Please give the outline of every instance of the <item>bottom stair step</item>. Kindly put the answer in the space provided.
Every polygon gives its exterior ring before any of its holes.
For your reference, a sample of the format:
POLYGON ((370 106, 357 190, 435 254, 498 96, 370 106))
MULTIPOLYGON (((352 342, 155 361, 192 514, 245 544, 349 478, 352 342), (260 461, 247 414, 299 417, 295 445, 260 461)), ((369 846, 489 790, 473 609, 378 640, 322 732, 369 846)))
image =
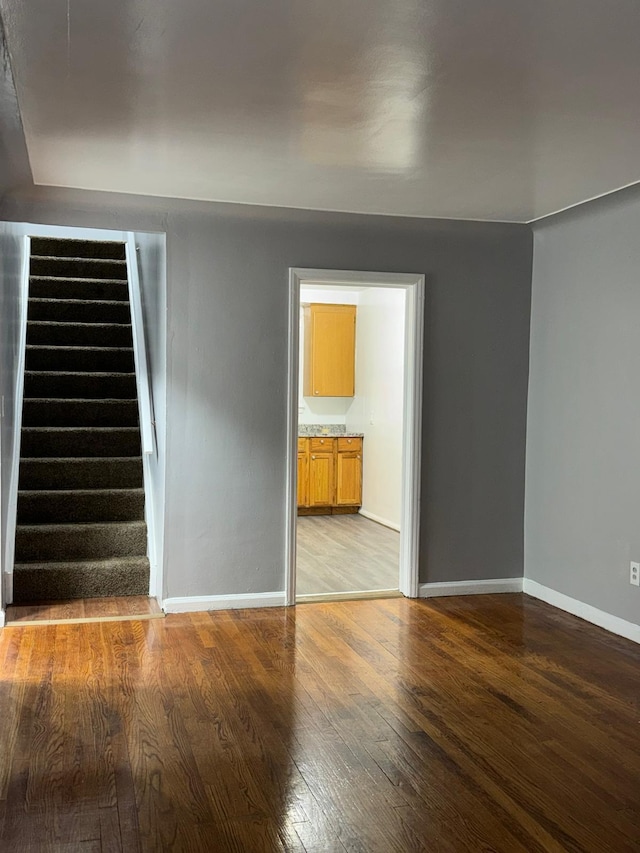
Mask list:
POLYGON ((131 595, 149 595, 149 562, 147 557, 138 556, 97 560, 41 563, 16 563, 14 568, 13 583, 13 600, 15 604, 85 598, 131 595))

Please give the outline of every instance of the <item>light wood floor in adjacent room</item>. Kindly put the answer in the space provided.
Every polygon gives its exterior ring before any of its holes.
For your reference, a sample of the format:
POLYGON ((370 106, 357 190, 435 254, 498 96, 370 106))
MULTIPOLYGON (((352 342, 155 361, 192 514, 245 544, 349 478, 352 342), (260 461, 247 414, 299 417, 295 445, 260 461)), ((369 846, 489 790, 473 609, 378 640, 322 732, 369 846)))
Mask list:
POLYGON ((319 853, 480 853, 637 853, 640 836, 640 742, 638 734, 640 647, 520 594, 416 601, 398 599, 312 604, 300 607, 174 615, 158 620, 5 628, 0 637, 0 849, 9 853, 207 853, 314 852, 319 853))
POLYGON ((306 516, 298 518, 296 589, 297 595, 319 594, 357 590, 397 589, 399 580, 399 533, 372 521, 358 514, 326 516, 306 516))

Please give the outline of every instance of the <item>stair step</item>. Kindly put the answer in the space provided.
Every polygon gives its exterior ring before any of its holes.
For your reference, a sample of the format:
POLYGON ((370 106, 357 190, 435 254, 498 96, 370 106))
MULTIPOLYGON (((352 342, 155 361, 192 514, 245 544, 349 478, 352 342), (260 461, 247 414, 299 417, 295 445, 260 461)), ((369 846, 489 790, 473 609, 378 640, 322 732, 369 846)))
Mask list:
POLYGON ((36 398, 23 400, 23 427, 34 426, 107 426, 136 427, 139 422, 138 403, 136 399, 127 400, 115 399, 81 399, 36 398))
POLYGON ((56 490, 19 491, 17 516, 18 524, 40 524, 58 522, 99 522, 144 520, 144 489, 131 489, 56 490))
POLYGON ((63 322, 29 321, 27 325, 27 344, 32 345, 50 345, 73 346, 110 347, 132 347, 132 333, 130 324, 67 323, 63 322))
POLYGON ((126 261, 120 260, 43 256, 31 256, 30 263, 30 276, 59 276, 65 278, 97 278, 127 280, 127 275, 126 261))
POLYGON ((97 241, 55 238, 31 237, 31 256, 44 256, 90 258, 125 259, 125 243, 117 241, 97 241))
POLYGON ((111 457, 141 456, 140 430, 136 427, 24 427, 21 434, 21 456, 37 458, 48 457, 111 457))
POLYGON ((129 595, 147 595, 149 591, 149 562, 146 556, 130 556, 110 559, 50 562, 15 563, 13 581, 14 604, 25 604, 37 601, 57 601, 71 599, 129 595))
POLYGON ((138 488, 142 486, 143 480, 142 460, 140 456, 127 457, 49 458, 21 458, 19 472, 19 489, 26 490, 45 489, 49 490, 62 489, 89 489, 138 488))
POLYGON ((26 349, 26 369, 38 371, 45 370, 57 370, 93 372, 128 373, 135 372, 134 352, 132 347, 68 347, 56 346, 28 345, 26 349))
POLYGON ((17 563, 61 561, 133 556, 145 556, 147 547, 147 533, 145 521, 128 521, 126 522, 108 522, 60 524, 20 524, 16 526, 15 559, 17 563))
POLYGON ((57 298, 98 299, 122 301, 129 301, 128 282, 119 279, 64 278, 57 276, 30 276, 29 295, 34 298, 57 298))
POLYGON ((107 323, 127 324, 131 322, 129 305, 128 301, 60 298, 29 298, 28 305, 28 320, 45 320, 57 322, 107 323))
POLYGON ((44 371, 25 371, 24 384, 24 396, 28 398, 48 397, 63 398, 81 398, 92 399, 103 398, 126 399, 135 399, 137 392, 135 373, 115 373, 44 371))

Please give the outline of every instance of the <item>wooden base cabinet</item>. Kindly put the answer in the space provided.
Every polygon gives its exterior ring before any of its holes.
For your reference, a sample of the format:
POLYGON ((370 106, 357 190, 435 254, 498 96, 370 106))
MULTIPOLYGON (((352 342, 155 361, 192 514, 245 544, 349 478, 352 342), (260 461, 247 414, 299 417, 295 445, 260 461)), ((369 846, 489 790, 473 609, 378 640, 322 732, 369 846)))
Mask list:
POLYGON ((309 460, 308 453, 298 451, 298 469, 297 486, 297 500, 298 506, 308 506, 309 500, 309 460))
POLYGON ((326 514, 350 512, 357 512, 362 502, 362 438, 358 437, 340 438, 314 437, 309 439, 299 438, 298 443, 298 514, 326 514))
POLYGON ((336 453, 336 492, 335 503, 339 506, 360 506, 362 501, 362 464, 361 453, 356 453, 352 451, 345 451, 336 453))
POLYGON ((334 452, 314 452, 310 453, 308 465, 308 506, 313 507, 329 506, 334 503, 335 483, 334 471, 335 467, 334 452))

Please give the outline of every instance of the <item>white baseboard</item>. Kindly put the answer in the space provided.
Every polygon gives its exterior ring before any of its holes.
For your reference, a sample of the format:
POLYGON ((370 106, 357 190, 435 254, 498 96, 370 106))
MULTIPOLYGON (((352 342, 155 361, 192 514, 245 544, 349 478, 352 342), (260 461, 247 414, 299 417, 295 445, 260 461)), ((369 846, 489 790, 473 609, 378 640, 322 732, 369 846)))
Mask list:
POLYGON ((525 577, 523 588, 524 593, 541 600, 551 605, 634 642, 640 643, 640 625, 631 622, 603 611, 593 606, 556 591, 525 577))
POLYGON ((511 578, 507 579, 495 579, 429 583, 419 584, 419 598, 453 596, 483 594, 508 593, 519 593, 523 591, 523 578, 511 578))
POLYGON ((0 609, 0 628, 4 627, 5 625, 5 611, 2 609, 0 609))
POLYGON ((359 511, 359 514, 366 518, 384 526, 394 530, 400 533, 400 524, 397 524, 361 508, 359 511))
POLYGON ((202 596, 167 598, 162 603, 162 609, 168 613, 176 613, 245 608, 278 607, 285 606, 285 593, 283 592, 238 594, 210 596, 202 596))

